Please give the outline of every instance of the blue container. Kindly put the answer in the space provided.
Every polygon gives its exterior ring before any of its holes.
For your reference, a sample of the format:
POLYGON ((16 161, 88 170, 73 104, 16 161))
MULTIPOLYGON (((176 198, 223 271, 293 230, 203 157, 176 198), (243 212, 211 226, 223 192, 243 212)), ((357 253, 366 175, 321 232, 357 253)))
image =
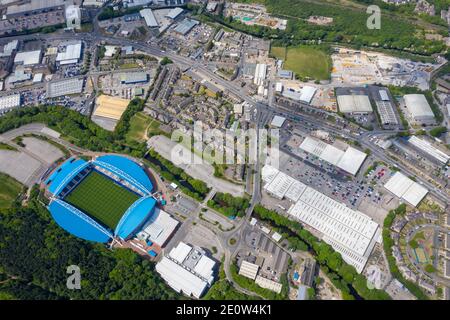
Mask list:
POLYGON ((156 257, 157 255, 157 253, 155 251, 151 250, 147 252, 149 253, 149 255, 153 257, 156 257))

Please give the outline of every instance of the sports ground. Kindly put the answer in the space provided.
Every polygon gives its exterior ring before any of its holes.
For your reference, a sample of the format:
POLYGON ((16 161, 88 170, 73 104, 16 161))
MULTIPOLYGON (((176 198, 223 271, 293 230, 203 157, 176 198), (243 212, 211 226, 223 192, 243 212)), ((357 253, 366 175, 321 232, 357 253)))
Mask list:
POLYGON ((292 47, 287 48, 281 47, 271 47, 271 55, 284 61, 283 68, 294 72, 299 76, 319 80, 326 80, 330 78, 331 66, 332 64, 330 56, 324 51, 313 47, 304 46, 292 47))
POLYGON ((119 221, 125 212, 139 197, 139 196, 101 174, 93 170, 64 200, 90 216, 113 230, 115 229, 119 221))

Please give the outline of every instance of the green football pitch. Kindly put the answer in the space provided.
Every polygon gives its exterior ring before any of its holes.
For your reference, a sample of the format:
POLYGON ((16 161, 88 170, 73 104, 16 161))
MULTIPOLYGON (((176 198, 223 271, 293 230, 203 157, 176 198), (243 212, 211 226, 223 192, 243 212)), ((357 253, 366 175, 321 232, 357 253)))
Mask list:
POLYGON ((124 213, 139 197, 135 194, 106 177, 96 171, 92 171, 81 182, 64 200, 103 224, 114 230, 124 213))

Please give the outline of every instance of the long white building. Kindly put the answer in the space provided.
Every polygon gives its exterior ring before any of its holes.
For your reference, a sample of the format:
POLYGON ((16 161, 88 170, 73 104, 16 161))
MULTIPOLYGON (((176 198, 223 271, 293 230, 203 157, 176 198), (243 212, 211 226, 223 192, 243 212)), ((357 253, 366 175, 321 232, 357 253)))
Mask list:
POLYGON ((431 157, 445 165, 450 159, 450 155, 449 155, 433 146, 432 144, 415 136, 410 136, 412 137, 408 138, 408 142, 418 149, 421 150, 427 154, 431 157))
POLYGON ((212 284, 214 280, 214 271, 216 266, 216 262, 205 255, 204 251, 199 248, 195 248, 181 241, 177 246, 172 249, 169 254, 164 257, 156 266, 156 270, 167 283, 171 287, 176 291, 184 294, 188 296, 192 296, 198 299, 203 295, 212 284))
POLYGON ((301 222, 318 231, 323 235, 322 239, 340 253, 345 261, 356 268, 357 272, 361 273, 365 266, 378 238, 380 231, 379 225, 368 216, 360 212, 347 207, 344 204, 340 203, 269 165, 265 165, 262 170, 262 179, 266 184, 263 189, 281 199, 285 197, 295 203, 286 211, 290 217, 301 222))
POLYGON ((260 86, 264 84, 264 80, 266 79, 267 67, 267 65, 265 64, 257 64, 256 67, 254 77, 254 84, 260 86))

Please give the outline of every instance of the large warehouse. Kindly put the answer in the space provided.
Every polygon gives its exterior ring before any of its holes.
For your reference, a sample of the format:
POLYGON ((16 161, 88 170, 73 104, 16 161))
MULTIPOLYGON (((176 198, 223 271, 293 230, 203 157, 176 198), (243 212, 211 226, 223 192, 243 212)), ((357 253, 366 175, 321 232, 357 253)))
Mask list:
POLYGON ((172 249, 156 266, 156 270, 167 283, 171 287, 176 291, 184 294, 188 296, 192 296, 198 299, 206 292, 207 288, 211 286, 214 280, 214 275, 216 262, 210 258, 206 256, 205 252, 200 248, 191 246, 181 241, 177 246, 172 249))
POLYGON ((88 161, 72 157, 56 168, 52 174, 45 180, 46 192, 50 199, 49 210, 57 224, 68 232, 80 238, 90 241, 104 243, 108 242, 113 238, 127 240, 135 236, 152 217, 155 212, 156 201, 152 196, 153 184, 143 168, 135 162, 123 156, 111 155, 103 155, 88 161))
POLYGON ((340 253, 345 261, 354 267, 361 274, 380 234, 380 229, 377 223, 373 221, 370 217, 358 211, 351 209, 327 196, 269 165, 265 165, 262 170, 262 178, 265 183, 264 189, 269 193, 280 199, 286 198, 294 203, 288 210, 288 214, 292 218, 308 225, 323 234, 322 239, 333 247, 336 251, 340 253))
POLYGON ((339 111, 343 113, 358 114, 365 114, 373 112, 373 111, 368 95, 352 95, 337 95, 337 99, 339 111))
POLYGON ((430 143, 422 139, 418 138, 415 136, 410 136, 407 140, 411 145, 425 153, 430 157, 440 163, 445 165, 450 159, 450 155, 442 151, 435 147, 430 143))
POLYGON ((435 124, 435 119, 434 114, 426 98, 423 94, 408 94, 404 96, 404 100, 408 115, 408 117, 413 123, 418 124, 435 124))
POLYGON ((426 188, 419 184, 415 182, 400 172, 396 172, 387 182, 384 186, 385 188, 396 196, 402 199, 410 204, 415 207, 419 204, 421 200, 425 197, 428 192, 426 188))
POLYGON ((352 147, 348 147, 345 152, 335 147, 324 142, 310 137, 306 137, 300 146, 300 149, 313 155, 329 163, 334 165, 343 170, 353 175, 357 173, 367 156, 367 154, 352 147))

